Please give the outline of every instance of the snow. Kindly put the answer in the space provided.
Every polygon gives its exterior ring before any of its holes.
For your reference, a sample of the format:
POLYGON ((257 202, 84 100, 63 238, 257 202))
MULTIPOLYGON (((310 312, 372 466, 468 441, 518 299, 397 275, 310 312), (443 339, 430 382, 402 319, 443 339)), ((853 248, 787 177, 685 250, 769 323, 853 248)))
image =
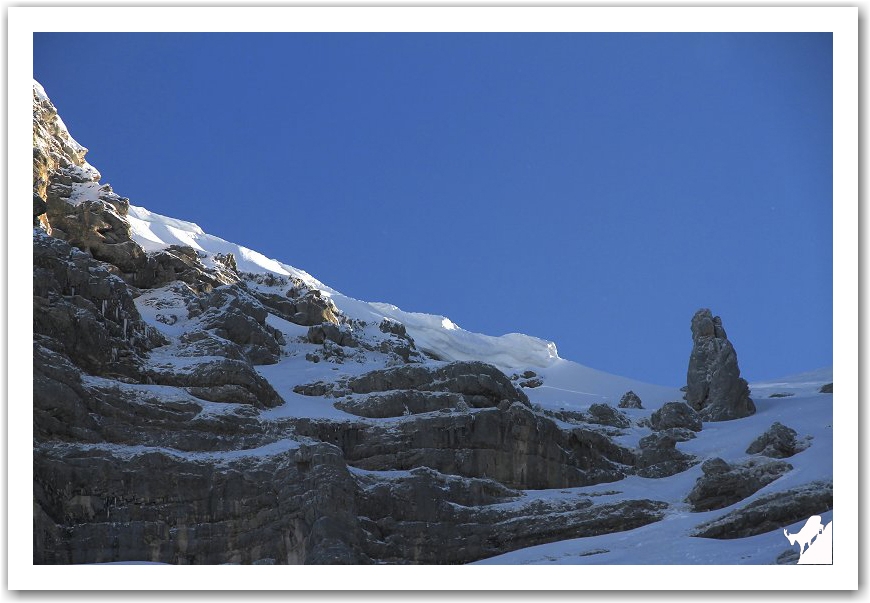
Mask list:
POLYGON ((449 361, 483 359, 507 371, 527 367, 548 367, 559 359, 555 343, 526 335, 513 333, 497 337, 465 331, 447 317, 404 311, 393 305, 382 303, 368 303, 344 295, 322 283, 304 271, 267 257, 248 248, 205 233, 197 224, 157 214, 131 204, 128 215, 133 239, 148 251, 156 251, 172 245, 189 246, 205 254, 207 258, 217 253, 234 253, 238 270, 258 274, 270 274, 297 277, 312 288, 319 289, 334 302, 341 312, 349 318, 378 323, 386 318, 402 322, 420 350, 449 361))

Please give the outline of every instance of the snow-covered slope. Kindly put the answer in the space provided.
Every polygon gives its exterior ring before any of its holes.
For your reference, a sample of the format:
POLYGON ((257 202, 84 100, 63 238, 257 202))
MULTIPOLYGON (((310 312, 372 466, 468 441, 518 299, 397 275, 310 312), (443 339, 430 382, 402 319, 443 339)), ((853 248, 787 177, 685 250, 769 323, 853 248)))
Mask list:
POLYGON ((331 298, 338 308, 349 318, 378 323, 383 318, 391 318, 404 324, 420 349, 442 360, 484 360, 506 371, 533 367, 542 368, 554 366, 560 360, 554 343, 525 335, 513 333, 496 337, 466 331, 444 316, 407 312, 389 304, 364 302, 342 294, 321 282, 306 272, 242 246, 203 232, 197 224, 160 215, 131 204, 128 217, 132 228, 133 239, 149 252, 173 245, 189 246, 205 254, 203 261, 206 265, 215 254, 233 253, 239 270, 252 273, 268 273, 299 278, 312 288, 318 289, 331 298))

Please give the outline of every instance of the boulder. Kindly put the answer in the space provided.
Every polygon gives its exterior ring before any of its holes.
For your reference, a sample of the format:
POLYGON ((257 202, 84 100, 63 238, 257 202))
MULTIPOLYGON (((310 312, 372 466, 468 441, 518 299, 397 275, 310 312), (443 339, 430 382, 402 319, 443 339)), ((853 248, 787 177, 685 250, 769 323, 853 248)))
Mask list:
POLYGON ((643 408, 641 399, 637 394, 630 390, 622 396, 622 397, 618 405, 619 408, 624 408, 641 409, 643 408))
POLYGON ((691 326, 693 346, 689 361, 685 399, 691 407, 700 413, 703 420, 710 421, 720 421, 740 418, 755 414, 755 406, 749 395, 749 388, 747 382, 741 378, 736 353, 723 328, 721 318, 713 316, 709 309, 702 309, 697 311, 692 320, 691 326))
POLYGON ((819 389, 820 394, 821 393, 833 394, 833 386, 832 382, 824 385, 819 389))
POLYGON ((652 429, 657 431, 675 428, 687 429, 696 432, 701 431, 702 427, 702 422, 700 416, 693 409, 683 402, 673 401, 665 404, 659 409, 653 412, 650 418, 650 424, 652 429))
POLYGON ((735 464, 730 464, 720 458, 713 458, 704 462, 701 467, 703 473, 685 500, 692 505, 694 511, 706 511, 724 508, 742 500, 754 493, 792 469, 791 465, 782 461, 764 461, 753 459, 735 464))
POLYGON ((637 474, 642 477, 653 478, 668 477, 687 470, 698 462, 694 456, 684 453, 676 448, 677 442, 691 439, 687 434, 695 437, 693 432, 674 428, 656 432, 645 437, 639 441, 639 451, 636 462, 637 474))
POLYGON ((627 428, 632 424, 626 415, 609 405, 596 403, 589 406, 587 420, 590 423, 604 425, 617 428, 627 428))
POLYGON ((785 458, 790 457, 805 449, 805 446, 798 443, 796 431, 778 422, 774 422, 770 428, 752 442, 746 450, 747 454, 757 454, 768 457, 775 458, 785 458))

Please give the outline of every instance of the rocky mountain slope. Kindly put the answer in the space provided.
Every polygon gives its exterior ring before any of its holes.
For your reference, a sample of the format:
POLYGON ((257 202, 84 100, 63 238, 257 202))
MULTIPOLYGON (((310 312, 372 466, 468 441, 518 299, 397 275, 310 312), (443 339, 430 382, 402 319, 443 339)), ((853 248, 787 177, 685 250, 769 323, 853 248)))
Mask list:
POLYGON ((777 392, 752 387, 753 402, 719 318, 703 310, 692 320, 693 343, 684 402, 682 392, 608 375, 559 358, 553 343, 518 334, 493 337, 466 332, 444 317, 409 313, 390 305, 361 302, 333 290, 307 273, 206 233, 192 223, 153 214, 115 193, 85 160, 86 150, 71 137, 41 86, 33 82, 34 424, 34 563, 84 563, 148 561, 182 564, 257 563, 407 563, 532 562, 549 559, 546 546, 573 562, 645 563, 774 562, 789 546, 776 531, 832 509, 831 397, 809 380, 782 383, 777 392), (617 552, 626 535, 646 541, 645 554, 633 558, 617 552), (679 526, 679 543, 654 537, 679 526), (727 555, 695 557, 699 544, 727 555), (747 543, 733 559, 734 541, 747 543), (752 538, 769 538, 761 548, 752 538))

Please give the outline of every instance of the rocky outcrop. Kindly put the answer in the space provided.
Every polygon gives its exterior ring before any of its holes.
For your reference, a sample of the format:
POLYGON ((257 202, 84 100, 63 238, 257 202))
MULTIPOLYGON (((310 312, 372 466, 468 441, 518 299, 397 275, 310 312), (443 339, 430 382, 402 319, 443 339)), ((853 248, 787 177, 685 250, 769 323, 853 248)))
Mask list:
MULTIPOLYGON (((300 281, 288 281, 288 289, 283 296, 270 292, 249 288, 249 292, 273 313, 290 322, 304 326, 313 326, 328 322, 338 326, 340 313, 332 300, 317 289, 309 289, 300 281)), ((264 275, 245 275, 256 282, 264 280, 264 275)), ((272 287, 276 286, 278 276, 265 279, 265 283, 270 283, 272 287)))
POLYGON ((276 329, 265 323, 269 312, 255 298, 235 285, 220 286, 211 292, 194 298, 188 306, 190 318, 198 317, 202 329, 210 330, 217 336, 239 345, 243 355, 253 364, 273 364, 278 361, 281 351, 281 346, 285 343, 283 335, 276 329))
POLYGON ((497 408, 469 412, 435 413, 411 417, 407 420, 390 424, 347 423, 302 419, 297 422, 297 433, 335 444, 341 448, 349 465, 368 470, 405 470, 425 466, 446 473, 470 477, 494 479, 511 488, 561 488, 615 481, 632 472, 635 458, 631 450, 620 446, 604 435, 587 429, 577 428, 567 431, 560 428, 551 420, 535 414, 523 404, 515 402, 504 410, 497 408))
POLYGON ((33 213, 34 217, 33 226, 42 226, 50 234, 51 228, 45 214, 47 208, 48 188, 59 171, 65 169, 78 174, 76 179, 86 182, 99 181, 100 173, 85 161, 86 149, 72 138, 54 106, 38 83, 34 82, 33 91, 33 213))
POLYGON ((411 390, 400 390, 364 396, 354 396, 340 400, 334 404, 336 408, 357 416, 372 418, 384 418, 395 417, 439 411, 452 410, 467 411, 468 407, 462 394, 447 392, 423 392, 411 390))
POLYGON ((714 317, 709 309, 700 309, 693 317, 691 326, 693 343, 687 375, 687 389, 685 398, 689 405, 701 414, 703 421, 720 421, 740 418, 755 414, 755 406, 749 395, 749 388, 747 382, 741 378, 736 353, 724 330, 720 317, 714 317))
POLYGON ((596 403, 589 406, 587 413, 587 422, 602 425, 623 429, 630 426, 631 422, 626 415, 609 405, 596 403))
POLYGON ((519 402, 526 406, 530 406, 528 398, 521 390, 516 388, 504 374, 493 366, 482 362, 471 361, 450 363, 439 367, 412 365, 372 371, 350 379, 338 385, 323 384, 322 388, 307 386, 297 387, 296 391, 305 395, 323 395, 327 393, 336 397, 347 395, 396 391, 450 392, 461 394, 467 405, 476 408, 487 408, 497 406, 503 401, 519 402))
POLYGON ((34 334, 44 336, 43 345, 61 352, 70 358, 74 364, 93 374, 109 376, 117 375, 139 380, 142 360, 149 350, 166 343, 165 338, 142 320, 127 285, 113 273, 111 266, 95 260, 89 255, 63 241, 35 230, 33 236, 33 274, 34 334))
POLYGON ((713 521, 700 525, 694 530, 692 535, 707 538, 728 539, 743 538, 782 529, 785 526, 802 521, 813 515, 817 515, 833 509, 833 490, 831 481, 816 481, 783 491, 762 496, 748 504, 731 512, 713 521))
POLYGON ((701 467, 703 473, 686 499, 692 506, 694 511, 706 511, 724 508, 742 500, 754 493, 792 469, 791 465, 782 461, 764 461, 753 459, 738 464, 730 464, 720 458, 713 458, 704 462, 701 467))
POLYGON ((829 383, 824 385, 819 389, 819 393, 823 393, 832 394, 833 392, 833 383, 829 383))
POLYGON ((702 427, 702 422, 700 417, 693 409, 683 402, 677 402, 675 401, 666 403, 660 408, 652 413, 650 417, 650 424, 652 429, 657 431, 677 428, 690 430, 696 432, 701 431, 702 427))
POLYGON ((636 460, 637 474, 642 477, 653 478, 663 478, 685 471, 698 463, 695 456, 682 452, 675 447, 678 442, 686 441, 695 437, 694 432, 684 429, 672 428, 650 434, 639 441, 639 453, 636 460))
POLYGON ((224 359, 207 360, 187 366, 162 366, 152 365, 145 370, 151 383, 187 388, 189 393, 204 400, 245 404, 260 408, 269 408, 281 405, 284 401, 273 388, 247 361, 224 359))
POLYGON ((164 249, 148 254, 144 263, 136 268, 135 272, 126 279, 137 288, 154 289, 178 281, 186 283, 196 294, 208 293, 217 286, 236 284, 241 280, 236 268, 235 259, 232 253, 214 255, 210 267, 205 266, 199 253, 191 247, 172 245, 164 249))
POLYGON ((752 442, 746 450, 747 454, 756 454, 772 458, 787 458, 792 456, 805 449, 807 444, 797 441, 797 433, 795 430, 785 426, 778 422, 774 422, 770 428, 752 442))
POLYGON ((362 486, 359 505, 363 527, 371 537, 365 545, 371 556, 387 562, 413 562, 430 564, 465 563, 499 554, 503 552, 569 538, 585 537, 631 529, 660 520, 667 505, 661 502, 643 499, 597 504, 585 497, 568 500, 522 500, 520 492, 510 490, 489 479, 466 479, 444 475, 427 468, 418 468, 405 475, 391 479, 378 476, 363 475, 358 478, 362 486))
POLYGON ((622 396, 622 397, 618 405, 619 408, 643 409, 641 398, 637 394, 630 390, 622 396))

